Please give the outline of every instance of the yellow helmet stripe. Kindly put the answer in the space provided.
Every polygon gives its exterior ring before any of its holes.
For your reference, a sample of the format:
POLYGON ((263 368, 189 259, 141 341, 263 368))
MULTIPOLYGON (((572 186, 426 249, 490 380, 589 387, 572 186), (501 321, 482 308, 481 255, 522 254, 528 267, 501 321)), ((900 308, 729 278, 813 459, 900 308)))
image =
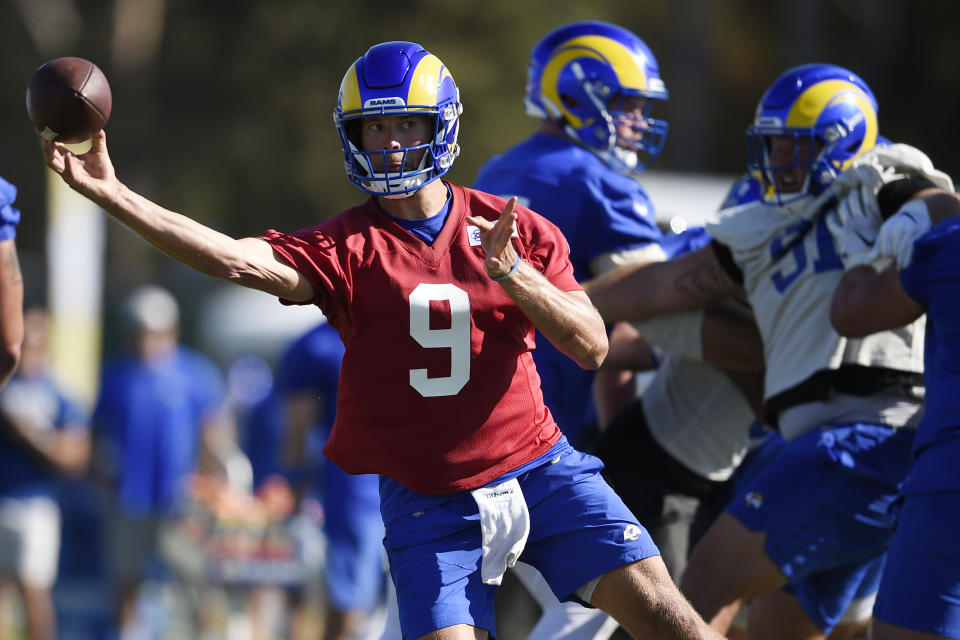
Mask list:
MULTIPOLYGON (((541 93, 559 107, 563 108, 557 92, 557 86, 559 75, 569 62, 576 58, 589 57, 605 61, 610 64, 616 74, 621 86, 639 91, 648 90, 648 81, 643 69, 643 64, 634 54, 621 44, 607 37, 595 35, 584 35, 565 42, 544 68, 541 79, 541 93)), ((564 109, 565 114, 575 128, 580 128, 585 124, 564 109)))
POLYGON ((439 86, 444 78, 450 76, 449 71, 437 57, 431 54, 422 58, 413 71, 409 92, 406 99, 408 105, 436 105, 439 86))
POLYGON ((357 78, 356 66, 354 63, 347 71, 342 81, 340 89, 340 103, 342 111, 350 111, 362 108, 359 85, 357 78))
MULTIPOLYGON (((857 86, 844 80, 828 80, 813 85, 800 95, 789 112, 785 123, 785 127, 813 127, 821 113, 832 104, 847 101, 854 103, 866 117, 865 122, 866 130, 861 150, 871 149, 875 144, 878 134, 878 124, 876 114, 872 103, 868 96, 857 86)), ((836 168, 845 170, 852 162, 852 158, 836 168)), ((859 155, 859 151, 854 156, 859 155)))

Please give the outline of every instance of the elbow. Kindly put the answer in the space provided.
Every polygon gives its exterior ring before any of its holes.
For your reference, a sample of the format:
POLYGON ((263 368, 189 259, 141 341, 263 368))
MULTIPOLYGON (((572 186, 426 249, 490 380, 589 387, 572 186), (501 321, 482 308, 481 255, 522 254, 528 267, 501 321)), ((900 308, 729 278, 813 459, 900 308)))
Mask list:
POLYGON ((831 311, 830 318, 831 324, 836 332, 841 336, 851 338, 860 338, 869 335, 870 331, 864 331, 858 324, 856 318, 842 312, 842 310, 837 310, 835 306, 831 311))
POLYGON ((602 332, 596 339, 592 341, 585 347, 581 356, 577 360, 578 365, 582 368, 588 370, 596 370, 600 368, 604 361, 609 350, 609 343, 605 332, 602 332))
POLYGON ((830 312, 830 322, 836 332, 841 336, 851 338, 857 338, 867 336, 871 331, 864 331, 862 326, 863 313, 858 310, 855 305, 848 303, 849 296, 843 295, 842 285, 835 293, 831 303, 830 312))

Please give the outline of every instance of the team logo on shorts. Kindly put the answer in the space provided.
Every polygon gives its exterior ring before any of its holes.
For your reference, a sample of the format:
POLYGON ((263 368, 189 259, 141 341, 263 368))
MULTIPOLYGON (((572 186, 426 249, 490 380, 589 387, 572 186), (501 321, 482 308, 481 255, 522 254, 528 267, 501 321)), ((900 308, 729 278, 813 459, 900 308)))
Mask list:
POLYGON ((754 508, 758 509, 762 506, 763 498, 762 494, 760 492, 752 491, 745 495, 745 502, 750 506, 754 508))
POLYGON ((624 530, 624 540, 635 541, 639 539, 642 534, 642 530, 636 525, 630 524, 624 530))

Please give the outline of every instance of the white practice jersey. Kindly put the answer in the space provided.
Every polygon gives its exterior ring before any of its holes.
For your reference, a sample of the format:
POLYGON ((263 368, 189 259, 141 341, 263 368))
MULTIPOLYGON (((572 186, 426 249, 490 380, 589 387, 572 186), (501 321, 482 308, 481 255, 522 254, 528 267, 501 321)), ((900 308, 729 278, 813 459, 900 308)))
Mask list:
POLYGON ((826 222, 825 212, 812 205, 827 200, 808 198, 790 205, 778 207, 753 203, 721 212, 716 222, 707 225, 708 232, 720 243, 730 249, 733 259, 742 272, 744 285, 763 340, 766 364, 765 397, 766 401, 793 389, 819 372, 838 369, 842 365, 856 365, 916 373, 923 372, 923 320, 898 330, 879 333, 863 339, 844 339, 834 331, 829 318, 832 295, 843 273, 843 264, 836 250, 834 238, 826 222))
POLYGON ((749 405, 741 392, 723 372, 710 365, 668 355, 661 364, 656 375, 644 391, 642 406, 651 435, 663 449, 689 469, 710 480, 720 482, 728 480, 747 452, 749 429, 755 418, 749 405))
MULTIPOLYGON (((745 397, 724 372, 702 361, 701 344, 702 311, 677 314, 666 314, 635 325, 647 341, 668 352, 643 394, 642 406, 650 434, 659 445, 687 468, 712 481, 724 482, 732 475, 747 451, 750 427, 756 418, 745 397)), ((729 305, 732 312, 748 313, 745 305, 729 305)))

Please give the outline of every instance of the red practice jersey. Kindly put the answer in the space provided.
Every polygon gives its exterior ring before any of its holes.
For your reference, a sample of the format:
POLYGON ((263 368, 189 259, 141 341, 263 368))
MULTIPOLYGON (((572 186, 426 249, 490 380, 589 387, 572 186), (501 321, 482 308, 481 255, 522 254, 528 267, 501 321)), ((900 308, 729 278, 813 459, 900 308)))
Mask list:
MULTIPOLYGON (((497 220, 506 202, 500 197, 450 184, 452 199, 448 219, 431 247, 383 214, 373 198, 318 225, 288 235, 269 230, 263 238, 313 284, 318 305, 346 345, 339 382, 336 421, 323 453, 349 474, 376 473, 390 477, 411 490, 427 494, 443 494, 476 488, 546 452, 560 438, 560 431, 544 403, 530 349, 534 347, 534 326, 484 269, 485 254, 479 242, 479 230, 465 222, 467 214, 497 220)), ((563 291, 582 290, 574 278, 566 239, 552 223, 518 204, 517 232, 512 241, 517 252, 563 291)))

